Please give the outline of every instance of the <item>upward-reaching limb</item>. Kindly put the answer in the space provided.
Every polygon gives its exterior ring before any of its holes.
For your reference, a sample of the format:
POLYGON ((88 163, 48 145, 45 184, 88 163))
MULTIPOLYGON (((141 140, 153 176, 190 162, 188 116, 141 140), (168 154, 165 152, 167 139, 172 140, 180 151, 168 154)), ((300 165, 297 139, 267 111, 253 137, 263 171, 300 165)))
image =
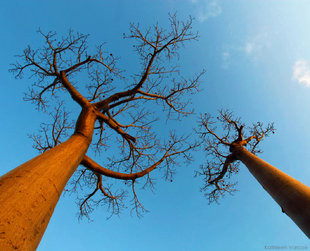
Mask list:
POLYGON ((263 138, 274 131, 273 125, 271 123, 264 128, 262 123, 258 122, 248 129, 241 123, 240 119, 233 118, 232 114, 226 111, 220 111, 219 117, 217 117, 217 121, 223 124, 224 137, 216 133, 215 123, 209 115, 203 116, 201 120, 201 126, 198 132, 202 137, 206 145, 206 150, 211 160, 204 166, 199 174, 204 176, 206 182, 202 190, 206 191, 205 195, 208 197, 210 202, 218 200, 219 196, 223 196, 226 192, 231 193, 233 184, 230 183, 229 179, 231 175, 238 172, 238 161, 242 162, 263 187, 281 207, 282 211, 286 213, 310 239, 310 188, 254 155, 257 151, 257 146, 263 138), (244 136, 246 128, 248 135, 244 136), (249 150, 245 149, 249 146, 249 150))
MULTIPOLYGON (((13 67, 12 71, 16 73, 16 77, 21 77, 29 69, 37 79, 26 96, 26 100, 34 102, 39 109, 49 111, 51 105, 55 102, 62 104, 61 109, 65 109, 66 103, 72 101, 78 104, 83 111, 76 124, 75 129, 70 122, 72 115, 64 112, 65 119, 60 116, 61 112, 56 109, 50 127, 46 122, 42 127, 43 137, 33 135, 35 146, 41 152, 48 150, 65 141, 72 128, 75 135, 85 136, 82 128, 95 131, 92 144, 97 154, 104 149, 105 155, 98 164, 85 156, 76 184, 80 182, 87 186, 93 186, 95 193, 87 194, 82 200, 81 214, 85 215, 83 210, 95 200, 102 191, 99 201, 106 197, 104 201, 116 208, 123 203, 114 203, 116 198, 120 202, 122 196, 115 195, 108 182, 113 178, 126 177, 127 182, 132 182, 132 191, 134 196, 135 206, 141 206, 137 199, 136 190, 138 177, 151 187, 153 176, 151 172, 160 169, 166 170, 165 176, 170 177, 173 173, 178 155, 190 159, 189 152, 196 144, 186 144, 183 137, 176 137, 174 133, 160 132, 155 133, 152 129, 152 125, 159 120, 155 117, 156 113, 161 121, 164 116, 168 119, 185 116, 191 114, 192 110, 187 109, 189 95, 197 92, 200 78, 203 72, 195 77, 188 79, 180 77, 177 66, 171 65, 174 56, 178 56, 178 49, 186 42, 190 40, 196 40, 198 36, 191 31, 192 19, 190 18, 185 22, 178 22, 175 15, 171 15, 169 29, 163 29, 157 24, 146 30, 141 29, 138 25, 131 25, 129 34, 124 37, 133 40, 135 50, 140 55, 136 73, 127 75, 117 67, 118 58, 111 53, 105 52, 103 45, 97 47, 95 51, 91 53, 87 52, 87 42, 88 36, 70 31, 67 37, 57 38, 57 34, 52 32, 46 33, 40 32, 44 39, 45 45, 39 50, 27 48, 13 67), (87 122, 83 114, 92 112, 95 117, 95 125, 87 122)), ((119 209, 112 212, 118 213, 119 209)))

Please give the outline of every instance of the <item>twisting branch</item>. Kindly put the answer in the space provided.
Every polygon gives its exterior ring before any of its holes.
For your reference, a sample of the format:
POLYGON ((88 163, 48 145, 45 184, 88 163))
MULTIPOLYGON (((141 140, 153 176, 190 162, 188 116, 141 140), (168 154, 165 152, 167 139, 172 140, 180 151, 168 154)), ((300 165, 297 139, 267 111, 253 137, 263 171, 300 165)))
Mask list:
POLYGON ((181 140, 178 141, 173 141, 173 144, 170 140, 170 145, 161 158, 145 169, 141 171, 134 173, 124 173, 118 172, 105 168, 101 166, 89 157, 85 156, 81 163, 84 166, 96 173, 101 174, 107 177, 111 177, 116 179, 127 180, 131 180, 133 181, 144 176, 148 174, 159 166, 161 163, 169 158, 171 158, 175 155, 179 155, 182 154, 189 159, 190 157, 186 155, 187 152, 196 147, 197 147, 197 144, 193 145, 190 145, 186 148, 178 151, 176 147, 175 149, 175 145, 180 143, 181 140))
POLYGON ((113 193, 111 192, 109 187, 105 187, 103 186, 102 175, 98 174, 95 174, 97 179, 95 189, 83 199, 80 203, 80 214, 81 216, 85 216, 89 218, 89 212, 93 210, 91 205, 89 204, 90 200, 93 200, 93 204, 95 201, 95 204, 99 204, 103 202, 109 205, 109 209, 111 210, 110 218, 113 214, 119 215, 121 207, 122 207, 122 200, 124 196, 124 192, 117 195, 113 195, 113 193), (94 200, 93 198, 99 190, 102 194, 104 199, 94 200))
POLYGON ((135 190, 135 180, 133 180, 131 185, 132 189, 133 197, 132 202, 133 200, 133 206, 132 211, 135 210, 137 216, 140 217, 141 217, 143 213, 147 212, 149 210, 146 210, 141 202, 140 202, 135 190))
POLYGON ((192 17, 184 22, 178 21, 175 15, 169 15, 169 27, 163 28, 157 24, 148 29, 141 29, 139 24, 131 24, 128 36, 124 35, 124 39, 130 39, 134 41, 134 49, 139 57, 138 68, 135 74, 130 73, 126 76, 125 72, 117 67, 119 58, 110 53, 106 52, 103 45, 98 46, 93 52, 88 49, 88 36, 77 32, 70 30, 66 36, 58 37, 56 32, 43 33, 40 29, 39 33, 43 38, 44 44, 40 49, 34 49, 29 46, 13 65, 11 71, 19 78, 28 71, 35 80, 24 99, 33 102, 38 108, 51 114, 53 120, 52 124, 41 124, 41 136, 32 135, 35 148, 42 152, 52 148, 69 137, 68 132, 74 128, 69 117, 69 113, 64 112, 64 104, 71 101, 79 105, 82 111, 76 122, 75 131, 89 138, 96 153, 100 154, 103 148, 105 153, 99 164, 85 155, 71 187, 71 191, 84 190, 87 195, 79 197, 80 211, 81 215, 88 216, 95 206, 103 204, 110 208, 112 214, 118 214, 123 206, 122 200, 128 187, 125 183, 132 183, 131 189, 133 206, 137 213, 145 210, 137 196, 136 189, 138 185, 138 179, 143 181, 140 186, 153 188, 153 174, 155 170, 164 170, 164 177, 171 181, 180 156, 186 161, 191 161, 190 151, 197 147, 196 143, 191 141, 185 136, 178 136, 168 130, 155 133, 153 124, 164 118, 170 119, 183 117, 192 114, 193 110, 187 108, 190 103, 190 96, 198 92, 199 83, 204 71, 191 78, 185 78, 180 75, 178 66, 174 65, 174 57, 178 57, 179 50, 187 41, 197 40, 198 35, 192 32, 192 17), (96 119, 95 125, 88 125, 88 121, 85 117, 90 114, 96 119), (126 187, 115 191, 112 187, 113 181, 118 181, 117 187, 126 187), (88 133, 95 129, 92 137, 81 132, 86 128, 88 133), (54 109, 55 102, 61 104, 54 109), (84 86, 80 84, 82 78, 84 86))
POLYGON ((55 108, 53 112, 49 112, 52 119, 52 123, 41 123, 40 128, 39 134, 33 134, 28 136, 34 141, 33 147, 41 153, 42 153, 50 149, 63 142, 64 138, 69 136, 72 131, 73 127, 73 122, 69 120, 69 113, 64 110, 62 103, 59 103, 55 108))
POLYGON ((200 126, 197 132, 200 136, 203 142, 208 159, 208 162, 204 165, 202 165, 200 171, 196 174, 204 177, 205 183, 201 189, 210 202, 217 202, 219 198, 227 193, 231 193, 235 191, 234 187, 236 183, 230 182, 231 175, 238 173, 239 167, 238 155, 236 146, 245 147, 254 154, 261 151, 256 148, 262 139, 275 131, 273 123, 269 124, 264 128, 263 123, 259 122, 249 127, 247 127, 242 123, 240 118, 235 118, 232 113, 226 110, 219 110, 219 116, 214 119, 211 115, 207 114, 202 115, 199 124, 200 126), (221 125, 222 130, 216 127, 216 125, 221 125))
POLYGON ((171 69, 166 68, 162 63, 164 57, 170 58, 174 55, 178 55, 178 49, 183 45, 185 41, 198 39, 198 35, 191 32, 192 18, 189 18, 188 22, 178 22, 175 15, 170 15, 171 30, 168 32, 156 25, 152 29, 148 29, 143 33, 138 25, 131 24, 130 32, 129 36, 124 34, 124 38, 134 39, 138 42, 134 46, 142 61, 143 69, 139 80, 135 82, 129 90, 119 92, 95 104, 99 110, 104 109, 107 107, 113 107, 132 101, 139 99, 146 99, 150 100, 163 99, 168 107, 178 113, 187 114, 191 114, 191 112, 186 112, 185 109, 187 103, 179 102, 184 95, 189 94, 195 94, 198 90, 198 84, 200 77, 204 74, 204 70, 193 79, 189 80, 177 81, 172 78, 173 86, 169 87, 161 84, 163 75, 177 73, 176 67, 172 67, 171 69), (138 94, 142 94, 142 97, 137 97, 138 94), (160 86, 164 88, 155 88, 160 86))

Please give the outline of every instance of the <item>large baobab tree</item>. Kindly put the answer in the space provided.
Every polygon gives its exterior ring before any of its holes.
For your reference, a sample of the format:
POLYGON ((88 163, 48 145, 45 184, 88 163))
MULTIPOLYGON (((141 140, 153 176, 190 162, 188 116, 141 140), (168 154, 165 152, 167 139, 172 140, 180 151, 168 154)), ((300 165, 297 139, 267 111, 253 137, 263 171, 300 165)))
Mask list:
POLYGON ((262 123, 258 122, 249 127, 245 127, 239 118, 234 118, 233 114, 228 111, 221 110, 217 119, 212 118, 209 114, 205 114, 201 117, 200 124, 200 129, 196 131, 203 139, 208 157, 208 161, 197 174, 203 176, 205 183, 202 189, 210 202, 218 201, 221 196, 234 191, 234 183, 230 181, 231 176, 239 171, 239 163, 242 162, 263 187, 281 207, 282 211, 288 215, 310 239, 310 188, 254 155, 260 151, 257 147, 263 138, 274 132, 274 127, 272 123, 264 127, 262 123), (218 124, 222 125, 222 132, 218 133, 218 124))
POLYGON ((64 187, 74 172, 76 177, 74 189, 82 185, 90 187, 87 194, 80 199, 80 215, 88 215, 95 205, 107 204, 112 213, 118 213, 122 206, 125 191, 119 186, 114 190, 108 179, 117 179, 125 187, 131 189, 133 208, 139 213, 144 210, 137 196, 135 186, 139 178, 143 186, 152 185, 151 172, 156 169, 164 169, 164 176, 169 179, 173 172, 178 157, 190 158, 189 152, 194 146, 183 136, 177 136, 174 132, 156 131, 152 127, 158 115, 159 120, 176 119, 193 113, 187 107, 189 95, 197 92, 198 82, 202 72, 189 80, 179 76, 178 67, 174 66, 178 58, 178 50, 185 42, 197 39, 197 34, 192 32, 192 19, 182 22, 178 22, 175 15, 169 15, 170 26, 166 30, 157 25, 145 30, 140 29, 139 25, 132 24, 128 35, 124 34, 124 39, 132 39, 134 48, 140 60, 135 74, 129 76, 117 66, 119 59, 112 54, 105 52, 103 45, 97 47, 95 52, 89 51, 87 45, 88 36, 70 31, 67 36, 59 38, 53 31, 46 33, 39 31, 44 41, 42 48, 34 49, 29 46, 18 58, 11 70, 19 79, 27 71, 35 80, 24 99, 33 102, 39 109, 51 114, 52 122, 41 125, 41 135, 32 135, 34 145, 42 154, 21 165, 0 178, 0 250, 34 250, 38 245, 64 187), (70 100, 79 105, 81 111, 74 124, 65 108, 70 100), (90 146, 98 153, 102 151, 103 166, 85 154, 90 146), (82 168, 76 170, 81 163, 82 168))

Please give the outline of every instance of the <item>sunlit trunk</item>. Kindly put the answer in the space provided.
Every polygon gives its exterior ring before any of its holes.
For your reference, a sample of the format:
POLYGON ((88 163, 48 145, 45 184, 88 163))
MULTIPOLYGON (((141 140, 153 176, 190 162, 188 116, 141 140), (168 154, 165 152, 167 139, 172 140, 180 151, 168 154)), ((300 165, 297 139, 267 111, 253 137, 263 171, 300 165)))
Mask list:
POLYGON ((280 206, 282 209, 310 239, 310 188, 302 183, 269 164, 243 148, 242 150, 237 153, 238 157, 247 167, 252 174, 280 206))
POLYGON ((0 250, 18 250, 27 251, 36 249, 42 237, 52 215, 55 207, 66 184, 76 169, 83 158, 89 146, 92 134, 95 118, 94 113, 82 112, 77 127, 76 133, 63 143, 25 163, 6 174, 0 177, 0 250))

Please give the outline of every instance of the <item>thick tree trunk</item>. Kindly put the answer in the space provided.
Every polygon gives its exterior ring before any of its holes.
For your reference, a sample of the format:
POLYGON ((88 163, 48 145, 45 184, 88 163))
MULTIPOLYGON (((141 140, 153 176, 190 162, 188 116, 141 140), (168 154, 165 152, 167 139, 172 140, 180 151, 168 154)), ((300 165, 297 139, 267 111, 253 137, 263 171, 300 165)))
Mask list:
POLYGON ((238 150, 236 154, 240 160, 244 163, 252 174, 279 205, 282 209, 310 239, 310 188, 297 180, 293 178, 271 165, 251 153, 244 148, 238 150))
POLYGON ((75 133, 65 142, 38 156, 11 171, 0 178, 0 250, 18 250, 27 251, 36 249, 42 237, 61 194, 66 184, 82 160, 90 144, 95 120, 94 112, 82 111, 78 121, 75 133))

